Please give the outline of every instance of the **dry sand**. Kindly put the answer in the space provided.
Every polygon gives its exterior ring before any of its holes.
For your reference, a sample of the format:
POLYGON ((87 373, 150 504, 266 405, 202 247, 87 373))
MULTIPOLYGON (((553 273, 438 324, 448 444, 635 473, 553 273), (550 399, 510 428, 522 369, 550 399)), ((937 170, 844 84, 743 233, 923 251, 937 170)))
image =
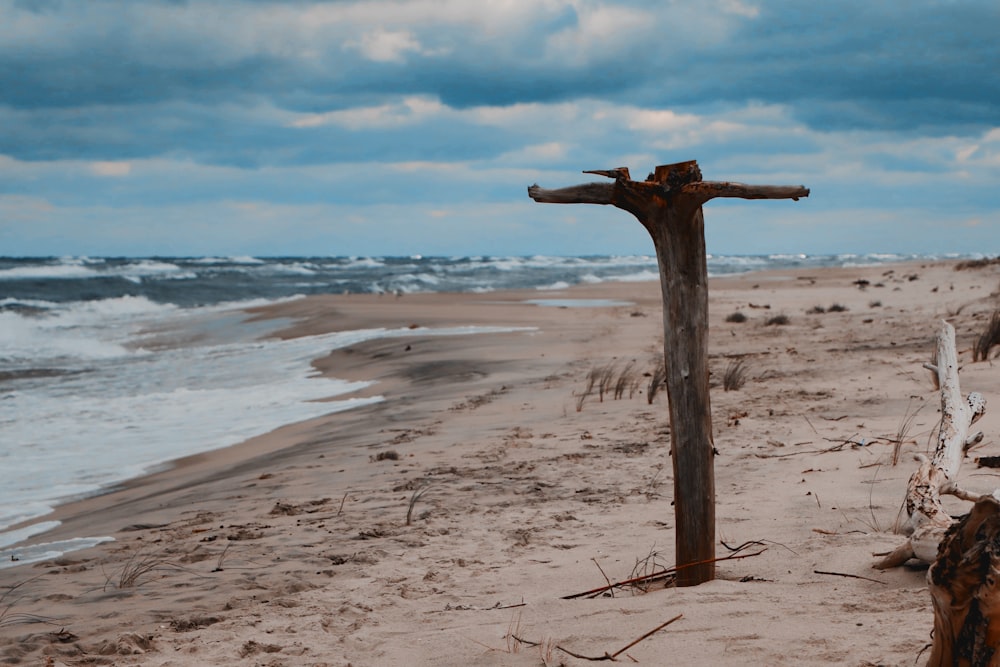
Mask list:
MULTIPOLYGON (((697 587, 618 590, 613 596, 566 600, 567 596, 673 562, 672 481, 665 391, 648 403, 648 376, 660 354, 662 334, 658 283, 604 284, 548 293, 316 297, 264 310, 259 316, 291 316, 300 322, 284 335, 367 327, 486 325, 534 327, 517 333, 376 340, 333 353, 315 366, 338 377, 378 380, 383 403, 283 428, 242 445, 180 461, 172 469, 137 480, 121 490, 59 508, 62 526, 45 537, 113 535, 117 540, 48 562, 0 570, 0 663, 15 665, 589 665, 556 647, 592 657, 615 652, 680 613, 683 617, 620 654, 617 660, 652 665, 913 665, 928 642, 933 618, 923 568, 874 572, 872 553, 892 549, 901 539, 891 533, 916 452, 928 450, 940 402, 926 371, 940 317, 957 325, 963 389, 1000 401, 1000 372, 989 362, 971 363, 970 346, 999 302, 1000 266, 956 272, 950 263, 754 274, 711 281, 710 318, 719 556, 748 541, 760 555, 719 563, 717 580, 697 587), (637 384, 625 383, 623 397, 582 395, 592 370, 634 362, 637 384), (624 299, 632 305, 583 308, 531 306, 526 298, 624 299), (722 391, 722 374, 735 359, 744 360, 748 380, 740 390, 722 391), (902 462, 893 468, 890 456, 902 430, 902 462), (725 322, 735 310, 747 315, 746 323, 725 322), (844 312, 806 313, 835 304, 844 312), (782 313, 788 325, 765 324, 782 313)), ((972 455, 1000 455, 1000 411, 989 412, 978 425, 988 436, 972 455)), ((966 488, 986 491, 999 485, 997 474, 967 459, 962 474, 966 488)))

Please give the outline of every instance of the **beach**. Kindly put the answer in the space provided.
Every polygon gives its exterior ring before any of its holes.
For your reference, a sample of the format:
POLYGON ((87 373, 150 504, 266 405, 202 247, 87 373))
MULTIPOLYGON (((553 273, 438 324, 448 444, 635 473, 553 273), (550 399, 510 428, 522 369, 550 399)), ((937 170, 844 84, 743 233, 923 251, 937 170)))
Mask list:
MULTIPOLYGON (((310 665, 581 665, 605 654, 639 664, 919 665, 934 620, 923 567, 872 570, 873 553, 892 550, 903 538, 892 533, 917 453, 931 451, 941 400, 926 369, 942 317, 956 326, 963 392, 978 391, 991 403, 1000 400, 1000 374, 990 361, 972 362, 970 347, 1000 302, 1000 265, 956 270, 956 261, 764 271, 710 279, 710 354, 717 510, 717 580, 696 587, 626 586, 595 597, 565 598, 673 565, 672 487, 666 390, 650 391, 650 378, 662 358, 663 333, 658 282, 606 282, 555 289, 456 293, 318 295, 251 309, 252 318, 281 324, 271 335, 285 339, 380 328, 407 332, 340 347, 312 361, 316 374, 369 384, 336 399, 363 399, 357 407, 288 425, 236 445, 189 456, 105 493, 61 506, 44 519, 61 523, 35 541, 107 536, 114 540, 45 561, 0 569, 0 663, 15 665, 310 665), (723 377, 741 360, 745 383, 727 392, 723 377)), ((985 492, 1000 486, 1000 474, 975 464, 974 457, 1000 455, 1000 412, 989 407, 976 427, 987 436, 967 457, 959 479, 965 488, 985 492)), ((948 498, 956 514, 969 504, 948 498)))

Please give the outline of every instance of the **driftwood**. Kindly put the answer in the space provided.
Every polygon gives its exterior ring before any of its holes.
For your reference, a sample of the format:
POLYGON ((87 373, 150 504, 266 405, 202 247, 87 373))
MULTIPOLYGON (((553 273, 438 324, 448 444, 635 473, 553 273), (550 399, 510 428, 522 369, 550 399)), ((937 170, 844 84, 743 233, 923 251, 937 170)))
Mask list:
POLYGON ((985 413, 985 399, 975 392, 963 401, 960 393, 954 328, 943 322, 938 336, 936 364, 929 365, 938 377, 942 403, 942 419, 937 446, 933 458, 920 457, 920 466, 909 480, 906 499, 907 520, 902 528, 910 533, 908 541, 874 566, 881 569, 897 566, 914 557, 931 564, 927 574, 934 609, 934 628, 929 667, 949 667, 955 665, 974 667, 1000 667, 1000 509, 1000 489, 989 495, 980 495, 963 490, 954 481, 968 447, 982 439, 982 432, 969 437, 969 428, 985 413), (975 503, 970 513, 955 521, 942 507, 941 497, 950 494, 975 503))
POLYGON ((664 351, 674 482, 674 507, 678 587, 695 585, 715 578, 715 524, 714 447, 708 379, 707 330, 708 326, 707 271, 702 205, 717 196, 751 199, 796 199, 810 195, 804 186, 747 185, 738 183, 704 181, 696 160, 657 166, 645 181, 632 181, 627 167, 584 172, 615 179, 613 183, 590 183, 549 190, 532 184, 528 189, 529 196, 539 203, 612 205, 633 214, 651 235, 658 261, 663 305, 664 351))
POLYGON ((1000 594, 1000 504, 994 496, 987 495, 977 500, 971 512, 956 523, 947 531, 937 559, 927 573, 934 610, 934 629, 932 649, 927 667, 949 667, 956 665, 975 667, 1000 667, 1000 594))
POLYGON ((942 418, 936 448, 932 459, 918 454, 919 468, 909 479, 905 501, 906 519, 898 532, 908 536, 907 541, 874 565, 878 570, 899 566, 914 557, 927 563, 934 563, 945 534, 955 521, 944 508, 941 497, 948 494, 974 502, 978 501, 982 496, 964 490, 958 486, 955 480, 968 447, 982 439, 982 434, 968 435, 970 427, 985 413, 985 399, 978 393, 971 393, 966 401, 962 399, 958 376, 958 365, 954 327, 943 321, 937 337, 936 365, 927 365, 937 375, 941 394, 941 408, 942 418))

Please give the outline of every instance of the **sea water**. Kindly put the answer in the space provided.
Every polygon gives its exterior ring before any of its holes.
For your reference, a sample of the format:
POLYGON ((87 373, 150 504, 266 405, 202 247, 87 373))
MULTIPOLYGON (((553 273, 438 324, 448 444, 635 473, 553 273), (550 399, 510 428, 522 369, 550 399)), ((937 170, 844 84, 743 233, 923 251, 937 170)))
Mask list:
MULTIPOLYGON (((432 330, 374 330, 350 331, 285 340, 269 335, 289 322, 278 320, 251 321, 242 309, 316 293, 452 291, 479 292, 513 288, 551 290, 582 283, 657 280, 654 257, 534 257, 374 258, 88 258, 0 258, 0 567, 32 562, 111 538, 87 535, 56 544, 29 540, 55 525, 43 519, 57 503, 93 494, 184 456, 228 446, 288 424, 382 400, 379 396, 337 399, 369 384, 320 377, 309 363, 337 348, 387 336, 487 334, 501 329, 466 327, 432 330), (15 531, 9 528, 27 520, 41 520, 15 531)), ((872 264, 918 258, 911 256, 832 256, 778 255, 754 257, 709 257, 710 273, 721 274, 759 269, 872 264)), ((562 302, 540 299, 538 305, 557 305, 562 302)))

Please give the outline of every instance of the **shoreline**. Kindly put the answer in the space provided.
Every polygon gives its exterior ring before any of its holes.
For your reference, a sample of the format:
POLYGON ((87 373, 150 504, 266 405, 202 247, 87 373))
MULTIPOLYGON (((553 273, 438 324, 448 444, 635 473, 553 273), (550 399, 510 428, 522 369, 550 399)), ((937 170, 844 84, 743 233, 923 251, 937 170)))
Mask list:
MULTIPOLYGON (((267 337, 287 339, 332 332, 365 329, 406 329, 417 325, 436 329, 460 325, 469 320, 494 322, 488 326, 513 326, 530 327, 537 309, 554 307, 531 303, 530 296, 586 290, 589 294, 596 286, 580 285, 556 290, 507 290, 485 293, 421 293, 399 297, 379 294, 320 295, 243 309, 249 323, 264 320, 290 322, 287 326, 277 328, 267 337), (502 317, 483 315, 498 306, 520 309, 519 324, 506 325, 502 317), (392 312, 393 301, 407 299, 407 312, 416 302, 421 302, 419 317, 402 317, 392 312), (448 313, 454 298, 467 299, 462 312, 476 311, 473 317, 456 318, 448 313), (336 304, 346 302, 355 308, 346 315, 336 304), (433 310, 423 309, 424 302, 433 310)), ((14 524, 3 530, 12 531, 51 521, 60 521, 60 526, 28 538, 32 540, 42 537, 58 540, 79 537, 66 530, 66 521, 99 509, 104 504, 127 504, 144 495, 156 495, 188 484, 177 485, 175 478, 201 474, 235 458, 247 462, 275 455, 311 428, 338 416, 336 411, 308 420, 287 424, 238 443, 160 462, 146 473, 59 503, 46 515, 14 524)), ((340 380, 370 382, 369 386, 325 399, 335 401, 363 398, 384 394, 383 387, 400 386, 400 381, 389 372, 376 379, 346 356, 369 343, 393 348, 398 342, 405 347, 412 338, 436 338, 438 334, 431 332, 398 338, 388 336, 334 350, 328 355, 314 359, 310 365, 323 376, 340 380)), ((356 413, 375 406, 353 407, 342 412, 356 413)), ((472 332, 468 336, 495 336, 501 334, 472 332)), ((20 542, 3 548, 10 551, 18 546, 20 542)))
MULTIPOLYGON (((251 311, 255 317, 295 318, 283 336, 379 326, 535 326, 535 331, 452 337, 383 338, 340 349, 312 362, 319 373, 373 381, 384 402, 286 426, 235 446, 179 459, 168 469, 132 480, 116 491, 61 506, 42 519, 64 522, 36 539, 111 534, 118 540, 44 563, 0 570, 4 587, 42 574, 23 588, 15 612, 51 617, 77 639, 53 644, 36 624, 0 625, 0 660, 28 664, 50 654, 64 665, 113 645, 116 664, 203 665, 273 660, 273 664, 538 664, 537 652, 505 650, 504 631, 515 613, 532 641, 548 636, 591 655, 618 648, 664 621, 664 604, 685 618, 629 652, 650 665, 659 651, 720 664, 912 663, 932 624, 922 571, 900 569, 875 576, 883 583, 823 578, 814 569, 870 576, 871 553, 896 544, 890 526, 912 466, 879 464, 903 418, 919 406, 906 454, 923 451, 934 417, 935 394, 921 369, 938 319, 953 312, 964 362, 973 332, 995 307, 1000 266, 957 272, 952 261, 870 267, 771 271, 710 278, 710 345, 719 535, 729 545, 760 539, 767 549, 760 557, 720 564, 719 580, 699 587, 587 601, 559 599, 604 583, 599 570, 620 581, 643 558, 672 563, 671 473, 665 449, 666 397, 587 398, 577 407, 588 373, 613 363, 619 372, 634 358, 637 379, 662 355, 659 283, 605 283, 558 290, 559 298, 620 299, 635 305, 598 308, 563 308, 522 303, 549 294, 538 289, 504 293, 316 296, 251 311), (131 587, 117 577, 136 554, 157 554, 159 566, 131 587), (733 359, 744 359, 750 370, 746 388, 725 393, 717 383, 733 359), (886 623, 894 636, 857 635, 858 629, 886 623), (779 312, 790 317, 788 326, 764 324, 779 312), (738 309, 750 319, 740 325, 725 320, 738 309), (846 311, 807 314, 812 307, 846 307, 846 311)), ((987 363, 965 364, 961 387, 997 400, 1000 381, 987 363)), ((996 451, 1000 416, 988 411, 978 427, 988 434, 980 455, 996 451)), ((969 461, 962 469, 973 489, 988 484, 969 461)))

